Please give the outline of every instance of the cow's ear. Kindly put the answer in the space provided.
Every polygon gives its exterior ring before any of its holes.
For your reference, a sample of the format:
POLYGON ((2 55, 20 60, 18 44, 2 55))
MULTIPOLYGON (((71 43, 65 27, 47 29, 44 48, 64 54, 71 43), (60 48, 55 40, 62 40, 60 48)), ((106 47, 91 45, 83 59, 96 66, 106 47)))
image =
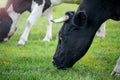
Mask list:
POLYGON ((80 11, 78 12, 77 12, 73 18, 73 19, 72 23, 77 26, 84 26, 87 22, 87 16, 85 12, 84 11, 80 11))

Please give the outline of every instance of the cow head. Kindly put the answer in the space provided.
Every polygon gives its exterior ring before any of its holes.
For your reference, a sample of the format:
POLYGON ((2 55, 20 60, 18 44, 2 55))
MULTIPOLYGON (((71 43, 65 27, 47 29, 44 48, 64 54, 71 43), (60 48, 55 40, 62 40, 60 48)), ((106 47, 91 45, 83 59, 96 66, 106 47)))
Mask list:
MULTIPOLYGON (((1 8, 0 11, 0 42, 3 41, 4 41, 8 38, 8 34, 10 29, 11 23, 12 25, 12 20, 8 14, 5 8, 1 8)), ((9 37, 10 37, 10 36, 9 35, 9 37)))
MULTIPOLYGON (((80 59, 80 58, 84 56, 84 55, 87 51, 90 46, 90 45, 97 30, 97 28, 92 28, 90 24, 89 26, 88 22, 86 12, 82 11, 78 11, 77 13, 73 12, 67 12, 66 15, 67 17, 68 15, 69 19, 65 21, 65 22, 62 27, 59 33, 59 39, 57 48, 53 58, 53 64, 59 69, 63 69, 72 67, 74 63, 80 59)), ((54 20, 53 22, 55 22, 54 20)))

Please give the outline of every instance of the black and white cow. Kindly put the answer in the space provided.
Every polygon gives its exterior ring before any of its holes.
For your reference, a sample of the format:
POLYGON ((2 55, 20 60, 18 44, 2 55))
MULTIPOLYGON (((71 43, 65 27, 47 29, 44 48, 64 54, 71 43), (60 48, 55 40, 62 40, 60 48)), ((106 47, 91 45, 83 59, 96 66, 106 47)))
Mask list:
MULTIPOLYGON (((67 12, 66 15, 66 20, 61 29, 59 33, 59 39, 57 48, 55 53, 53 57, 53 64, 59 69, 63 69, 72 67, 75 63, 85 55, 89 48, 92 42, 96 32, 99 28, 102 23, 109 19, 112 19, 118 21, 120 20, 120 1, 118 0, 82 0, 82 1, 77 11, 78 12, 67 12)), ((120 65, 119 66, 120 68, 120 65)))
MULTIPOLYGON (((19 46, 24 45, 26 44, 24 43, 28 40, 28 36, 31 29, 33 25, 38 18, 43 15, 45 16, 48 24, 47 29, 46 35, 44 39, 42 40, 47 41, 49 42, 52 38, 52 23, 53 22, 49 21, 53 19, 52 12, 52 6, 61 4, 62 3, 74 3, 79 4, 80 2, 80 0, 8 0, 6 7, 3 9, 6 13, 6 18, 1 17, 0 18, 5 21, 1 21, 0 26, 0 41, 7 41, 10 37, 14 33, 16 29, 16 25, 20 16, 23 12, 27 11, 31 12, 30 16, 28 18, 26 23, 26 27, 23 34, 22 35, 18 43, 19 46), (10 21, 7 20, 7 23, 5 22, 7 17, 10 21), (4 27, 7 27, 6 31, 5 31, 4 27)), ((104 29, 105 24, 103 24, 102 31, 100 34, 97 34, 98 36, 103 37, 105 36, 105 27, 104 29)), ((1 10, 1 16, 3 15, 1 10)))

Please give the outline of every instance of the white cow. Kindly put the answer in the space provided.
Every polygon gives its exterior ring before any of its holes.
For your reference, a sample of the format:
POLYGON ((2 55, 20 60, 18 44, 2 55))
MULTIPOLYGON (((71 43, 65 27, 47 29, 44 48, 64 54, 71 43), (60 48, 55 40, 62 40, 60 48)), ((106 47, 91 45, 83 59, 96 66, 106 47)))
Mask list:
MULTIPOLYGON (((31 29, 34 24, 39 17, 43 15, 46 17, 47 24, 48 24, 45 38, 42 40, 49 42, 52 38, 52 24, 51 20, 53 19, 52 11, 53 13, 52 8, 53 6, 58 5, 62 3, 67 3, 78 4, 81 2, 78 0, 8 0, 7 4, 5 9, 8 14, 12 20, 12 23, 8 23, 11 24, 10 29, 6 34, 7 34, 4 38, 2 35, 1 42, 3 38, 3 41, 7 41, 12 34, 13 36, 13 32, 14 33, 16 29, 16 25, 21 14, 27 10, 31 12, 27 20, 25 29, 23 33, 20 38, 19 43, 18 41, 18 46, 22 46, 26 44, 25 43, 28 41, 28 37, 31 29)), ((101 28, 98 32, 97 34, 98 36, 103 38, 104 36, 105 38, 105 24, 103 24, 101 28)), ((6 26, 4 26, 3 25, 1 22, 0 27, 1 28, 6 26)), ((2 34, 2 31, 1 32, 2 34)))

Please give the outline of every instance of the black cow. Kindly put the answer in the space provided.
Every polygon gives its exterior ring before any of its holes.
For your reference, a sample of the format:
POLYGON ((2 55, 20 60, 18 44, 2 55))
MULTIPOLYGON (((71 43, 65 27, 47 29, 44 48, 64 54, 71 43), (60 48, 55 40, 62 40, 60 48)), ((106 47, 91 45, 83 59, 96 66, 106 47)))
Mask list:
POLYGON ((59 33, 59 40, 57 48, 53 58, 53 64, 59 69, 63 69, 72 67, 76 62, 77 61, 83 57, 88 50, 92 42, 96 32, 102 23, 109 19, 118 20, 116 21, 120 20, 120 1, 118 0, 82 0, 82 1, 76 13, 72 12, 67 12, 66 15, 70 17, 69 18, 63 25, 59 33))

